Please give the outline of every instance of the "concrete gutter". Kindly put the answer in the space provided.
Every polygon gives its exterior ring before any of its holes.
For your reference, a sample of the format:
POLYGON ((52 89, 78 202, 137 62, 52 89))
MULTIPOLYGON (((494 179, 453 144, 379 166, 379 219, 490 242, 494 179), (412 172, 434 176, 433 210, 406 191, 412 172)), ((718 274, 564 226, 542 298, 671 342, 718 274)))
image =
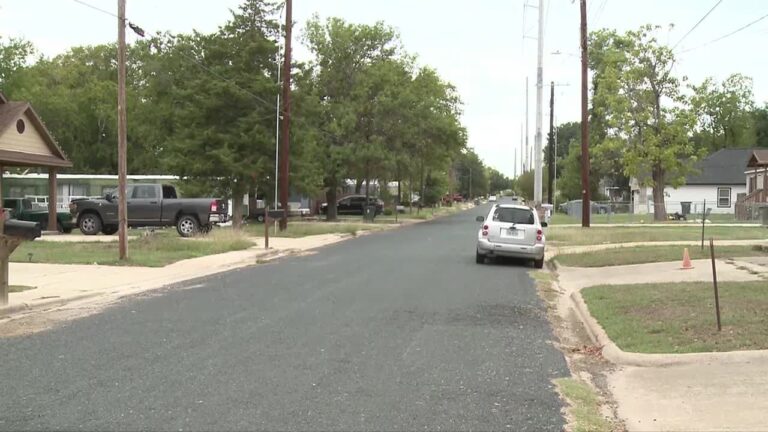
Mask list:
POLYGON ((106 294, 106 292, 92 292, 75 296, 54 298, 49 298, 34 302, 29 302, 0 307, 0 318, 3 318, 23 312, 28 312, 49 309, 65 305, 72 302, 93 298, 106 294))

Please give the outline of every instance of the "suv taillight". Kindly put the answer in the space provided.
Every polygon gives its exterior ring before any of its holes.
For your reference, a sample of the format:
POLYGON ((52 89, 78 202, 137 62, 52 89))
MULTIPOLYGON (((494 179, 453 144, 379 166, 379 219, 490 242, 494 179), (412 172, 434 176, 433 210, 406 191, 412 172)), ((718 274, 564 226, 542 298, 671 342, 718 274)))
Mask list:
POLYGON ((538 229, 537 232, 537 238, 536 236, 537 241, 542 241, 543 237, 542 238, 543 232, 541 229, 538 229))
POLYGON ((486 223, 482 228, 482 236, 484 237, 488 236, 488 231, 489 227, 486 223))
POLYGON ((214 213, 218 212, 218 204, 216 201, 212 201, 210 207, 210 212, 214 213))

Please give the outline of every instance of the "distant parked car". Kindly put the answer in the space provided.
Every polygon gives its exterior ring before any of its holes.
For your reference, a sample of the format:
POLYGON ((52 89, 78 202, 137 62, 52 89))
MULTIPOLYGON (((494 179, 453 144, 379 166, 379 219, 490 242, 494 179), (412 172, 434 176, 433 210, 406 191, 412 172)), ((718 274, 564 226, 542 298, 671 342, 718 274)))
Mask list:
POLYGON ((488 202, 497 202, 497 196, 495 195, 490 195, 488 199, 488 202))
MULTIPOLYGON (((366 201, 365 195, 350 195, 337 200, 337 213, 340 215, 363 215, 366 201)), ((374 197, 369 197, 368 200, 369 205, 376 207, 376 215, 383 213, 384 204, 383 201, 374 197)), ((320 211, 323 214, 327 214, 328 208, 328 204, 324 202, 321 206, 320 211)))
POLYGON ((544 263, 545 239, 543 228, 547 226, 547 222, 540 222, 537 212, 530 208, 521 205, 501 204, 493 206, 486 217, 478 216, 476 220, 484 224, 479 228, 476 249, 476 260, 477 264, 483 264, 486 258, 500 256, 527 259, 531 260, 536 268, 542 268, 544 263))
MULTIPOLYGON (((560 211, 567 214, 571 216, 576 216, 581 214, 582 200, 573 200, 560 204, 558 207, 560 211)), ((591 214, 605 214, 612 213, 611 206, 607 204, 599 203, 593 201, 589 204, 591 204, 591 214)))

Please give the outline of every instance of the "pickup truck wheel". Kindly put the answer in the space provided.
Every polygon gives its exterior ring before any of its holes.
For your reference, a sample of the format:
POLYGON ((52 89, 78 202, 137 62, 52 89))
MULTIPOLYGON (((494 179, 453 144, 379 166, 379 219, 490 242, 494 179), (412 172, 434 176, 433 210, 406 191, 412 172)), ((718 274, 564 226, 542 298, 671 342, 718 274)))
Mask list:
POLYGON ((200 228, 199 223, 195 217, 190 215, 183 215, 178 219, 177 224, 177 231, 181 237, 191 237, 198 233, 200 228))
POLYGON ((65 234, 71 234, 73 230, 72 226, 67 228, 62 228, 61 232, 62 231, 65 234))
POLYGON ((264 223, 265 219, 265 215, 261 214, 259 215, 257 215, 256 218, 257 222, 262 223, 264 223))
POLYGON ((93 213, 86 213, 79 218, 78 225, 81 231, 85 235, 97 235, 102 229, 102 223, 101 218, 97 215, 93 213))
POLYGON ((118 232, 119 228, 118 226, 112 225, 107 225, 102 228, 102 234, 107 235, 112 235, 118 232))

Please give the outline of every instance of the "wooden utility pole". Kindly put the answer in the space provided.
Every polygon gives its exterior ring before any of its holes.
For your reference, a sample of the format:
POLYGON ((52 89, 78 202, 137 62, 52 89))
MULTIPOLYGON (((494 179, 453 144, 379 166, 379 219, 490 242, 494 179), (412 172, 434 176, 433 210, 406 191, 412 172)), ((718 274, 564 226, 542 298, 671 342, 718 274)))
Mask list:
POLYGON ((118 94, 118 210, 119 232, 119 260, 126 260, 128 255, 127 246, 127 199, 126 195, 127 171, 127 146, 126 83, 126 50, 125 31, 126 21, 125 16, 126 0, 118 0, 118 94))
POLYGON ((556 163, 555 159, 556 157, 554 139, 554 89, 555 85, 553 80, 551 83, 550 106, 550 111, 548 157, 548 203, 553 205, 553 197, 554 193, 553 186, 553 181, 556 167, 556 163))
POLYGON ((289 211, 288 205, 289 193, 289 165, 291 105, 291 56, 292 22, 292 0, 286 0, 285 53, 283 71, 283 86, 282 91, 283 95, 282 126, 281 131, 282 139, 279 160, 281 170, 280 175, 280 200, 283 211, 282 217, 280 220, 280 230, 285 230, 287 227, 289 211))
POLYGON ((581 126, 581 171, 582 193, 582 227, 586 228, 590 227, 590 213, 591 208, 589 176, 590 165, 589 150, 589 135, 588 94, 588 54, 587 31, 587 7, 586 0, 580 0, 581 30, 581 109, 582 113, 581 126))

